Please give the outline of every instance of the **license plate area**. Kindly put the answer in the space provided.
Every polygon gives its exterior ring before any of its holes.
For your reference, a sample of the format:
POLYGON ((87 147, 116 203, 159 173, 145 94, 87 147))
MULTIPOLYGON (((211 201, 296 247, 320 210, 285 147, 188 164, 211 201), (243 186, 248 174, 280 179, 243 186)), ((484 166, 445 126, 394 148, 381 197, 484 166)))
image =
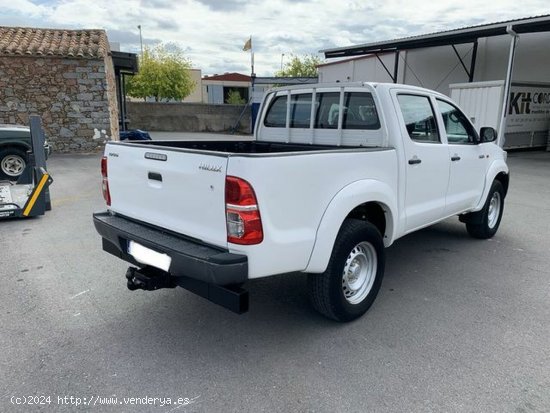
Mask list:
POLYGON ((149 265, 161 269, 168 272, 171 264, 171 257, 166 254, 162 253, 156 251, 146 247, 134 241, 130 240, 128 243, 128 254, 132 256, 138 262, 142 264, 149 265))

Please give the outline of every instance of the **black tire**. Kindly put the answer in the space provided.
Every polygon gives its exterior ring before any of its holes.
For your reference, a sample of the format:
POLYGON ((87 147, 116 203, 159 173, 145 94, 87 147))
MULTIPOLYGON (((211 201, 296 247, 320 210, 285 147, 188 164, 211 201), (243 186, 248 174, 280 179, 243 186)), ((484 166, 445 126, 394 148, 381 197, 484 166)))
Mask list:
POLYGON ((325 272, 321 274, 308 274, 308 284, 311 301, 314 308, 326 317, 343 322, 351 321, 363 315, 373 303, 379 291, 384 273, 385 261, 385 251, 381 234, 375 226, 368 222, 354 219, 349 219, 344 221, 336 239, 328 266, 325 272), (349 302, 354 296, 346 298, 345 294, 351 294, 349 289, 344 293, 347 284, 344 275, 344 270, 349 262, 348 258, 361 246, 365 246, 377 258, 369 261, 376 263, 375 270, 369 272, 375 275, 369 279, 370 290, 365 289, 359 296, 354 297, 361 300, 355 303, 349 302))
POLYGON ((475 214, 480 214, 476 222, 467 222, 466 225, 467 230, 470 236, 479 239, 488 239, 494 236, 498 230, 504 209, 504 204, 505 194, 503 186, 498 180, 495 180, 492 185, 485 204, 482 210, 475 214), (498 197, 499 208, 494 218, 492 218, 491 213, 493 207, 491 205, 492 201, 494 202, 495 197, 498 197))
POLYGON ((0 150, 0 178, 4 179, 15 180, 22 174, 28 162, 27 156, 25 152, 17 148, 11 148, 7 147, 0 150), (10 173, 9 169, 16 166, 11 163, 7 163, 10 158, 16 159, 20 158, 23 162, 22 167, 16 169, 20 172, 16 173, 13 169, 10 173))

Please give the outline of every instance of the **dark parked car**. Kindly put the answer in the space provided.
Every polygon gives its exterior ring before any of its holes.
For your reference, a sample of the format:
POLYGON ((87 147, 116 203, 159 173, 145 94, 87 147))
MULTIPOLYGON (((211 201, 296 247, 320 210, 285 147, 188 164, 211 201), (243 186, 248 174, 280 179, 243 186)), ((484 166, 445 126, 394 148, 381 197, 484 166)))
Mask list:
POLYGON ((138 129, 134 129, 136 130, 120 131, 119 136, 120 134, 120 140, 152 140, 148 132, 138 129))
MULTIPOLYGON (((16 180, 23 173, 28 161, 27 151, 32 150, 32 142, 29 127, 18 125, 0 125, 0 179, 16 180)), ((46 140, 45 145, 45 153, 47 158, 51 151, 50 147, 46 140)))

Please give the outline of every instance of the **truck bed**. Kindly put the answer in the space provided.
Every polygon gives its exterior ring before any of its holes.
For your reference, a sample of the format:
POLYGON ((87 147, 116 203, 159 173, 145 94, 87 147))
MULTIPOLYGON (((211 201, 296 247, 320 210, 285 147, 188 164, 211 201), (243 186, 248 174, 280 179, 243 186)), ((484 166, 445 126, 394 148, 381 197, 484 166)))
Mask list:
POLYGON ((389 148, 371 147, 324 145, 306 144, 288 143, 261 141, 161 141, 153 141, 137 141, 131 144, 140 145, 160 146, 169 149, 189 149, 208 152, 218 152, 243 155, 250 154, 268 154, 283 153, 306 152, 316 152, 350 150, 368 150, 372 151, 388 149, 389 148))
POLYGON ((355 147, 248 141, 149 141, 139 143, 109 142, 106 147, 108 178, 112 203, 110 209, 113 213, 194 239, 206 244, 248 256, 249 278, 273 275, 273 260, 277 261, 277 271, 287 272, 306 269, 322 216, 336 195, 353 183, 366 180, 382 182, 391 187, 397 187, 397 152, 392 148, 355 147), (239 177, 251 185, 257 198, 265 237, 261 244, 248 247, 229 244, 227 238, 225 189, 227 176, 239 177))

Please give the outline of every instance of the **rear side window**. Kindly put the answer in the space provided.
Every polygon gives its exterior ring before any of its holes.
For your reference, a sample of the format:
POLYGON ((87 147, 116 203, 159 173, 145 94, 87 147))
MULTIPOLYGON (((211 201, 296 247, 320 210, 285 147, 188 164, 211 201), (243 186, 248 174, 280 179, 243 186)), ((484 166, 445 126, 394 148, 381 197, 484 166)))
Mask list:
MULTIPOLYGON (((337 129, 340 113, 342 109, 342 129, 359 130, 375 130, 380 129, 380 122, 372 94, 367 92, 345 92, 342 107, 340 109, 340 92, 320 92, 315 95, 315 102, 312 101, 313 97, 312 93, 297 93, 290 95, 289 124, 290 128, 300 128, 309 129, 311 124, 312 104, 314 104, 314 113, 315 119, 314 128, 323 129, 337 129)), ((287 104, 288 94, 273 98, 268 108, 263 124, 268 127, 286 127, 287 104)))
POLYGON ((267 127, 286 127, 287 100, 287 95, 283 95, 274 98, 271 103, 268 110, 263 124, 267 127))
POLYGON ((339 106, 340 92, 327 92, 325 93, 320 93, 316 94, 316 118, 314 127, 322 129, 338 129, 339 106))
POLYGON ((422 96, 401 94, 397 96, 399 104, 405 123, 407 131, 411 139, 415 141, 429 143, 440 143, 439 135, 437 130, 434 112, 428 96, 422 96))
POLYGON ((342 129, 380 129, 380 123, 373 97, 371 93, 353 92, 346 92, 344 98, 344 112, 342 129))
POLYGON ((297 94, 291 96, 290 119, 290 128, 310 128, 311 109, 312 99, 312 93, 306 94, 297 94))

